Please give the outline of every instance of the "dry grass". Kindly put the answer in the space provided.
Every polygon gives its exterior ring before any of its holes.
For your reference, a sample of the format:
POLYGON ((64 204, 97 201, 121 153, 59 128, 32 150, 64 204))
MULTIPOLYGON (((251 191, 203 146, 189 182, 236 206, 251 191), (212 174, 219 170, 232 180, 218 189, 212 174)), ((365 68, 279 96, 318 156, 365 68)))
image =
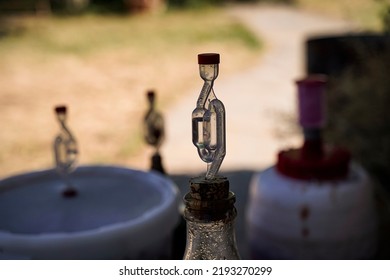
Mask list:
POLYGON ((80 144, 80 163, 127 164, 131 158, 143 146, 140 134, 141 121, 146 107, 145 91, 151 88, 156 89, 160 106, 165 111, 178 98, 199 84, 196 54, 202 52, 218 52, 222 55, 224 76, 252 63, 260 48, 257 41, 241 26, 226 15, 222 9, 206 12, 178 12, 152 16, 122 17, 107 17, 89 16, 70 18, 24 18, 7 24, 3 30, 10 31, 8 35, 0 38, 0 116, 2 127, 0 138, 0 176, 53 166, 51 144, 59 128, 52 108, 59 103, 69 105, 68 122, 80 144))
POLYGON ((383 29, 381 18, 386 4, 390 4, 390 0, 328 0, 324 1, 312 0, 295 0, 299 7, 324 14, 353 21, 360 25, 362 29, 377 30, 383 29))

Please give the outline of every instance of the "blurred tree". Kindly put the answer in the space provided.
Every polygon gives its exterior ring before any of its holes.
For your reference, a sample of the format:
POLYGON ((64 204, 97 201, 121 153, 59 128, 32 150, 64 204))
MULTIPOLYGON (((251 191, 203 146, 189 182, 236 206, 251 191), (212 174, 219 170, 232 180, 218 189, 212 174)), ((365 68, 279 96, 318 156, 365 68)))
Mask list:
POLYGON ((262 2, 267 3, 279 3, 292 4, 296 1, 294 0, 167 0, 168 4, 169 7, 174 8, 199 8, 207 6, 216 6, 225 4, 230 3, 258 3, 262 2))
POLYGON ((168 6, 172 8, 197 8, 206 6, 219 5, 225 2, 227 2, 223 0, 168 0, 168 6))
POLYGON ((85 11, 88 7, 90 3, 90 0, 49 0, 51 1, 51 5, 54 11, 58 12, 71 13, 71 14, 78 13, 85 11))
POLYGON ((49 0, 15 0, 11 1, 5 0, 0 0, 0 13, 4 14, 9 13, 31 12, 40 13, 50 13, 51 9, 51 1, 49 0))
POLYGON ((359 56, 356 63, 345 69, 341 74, 336 77, 332 77, 331 84, 328 94, 329 125, 327 131, 327 137, 331 142, 347 146, 352 152, 355 158, 362 163, 373 176, 378 181, 390 191, 390 115, 388 112, 388 106, 390 103, 390 80, 387 72, 390 59, 390 36, 384 36, 383 39, 384 48, 380 51, 374 52, 367 51, 363 46, 357 46, 359 56))
POLYGON ((124 0, 91 0, 90 9, 91 10, 95 12, 102 13, 124 13, 126 10, 124 0))
POLYGON ((125 7, 126 7, 128 12, 136 12, 134 13, 141 12, 151 12, 155 11, 160 10, 164 7, 165 7, 165 0, 124 0, 125 7))
POLYGON ((166 6, 166 0, 91 0, 90 10, 101 13, 130 13, 145 12, 154 11, 162 9, 166 6))
POLYGON ((390 4, 388 4, 386 8, 384 10, 382 18, 383 24, 383 29, 385 33, 390 34, 390 4))

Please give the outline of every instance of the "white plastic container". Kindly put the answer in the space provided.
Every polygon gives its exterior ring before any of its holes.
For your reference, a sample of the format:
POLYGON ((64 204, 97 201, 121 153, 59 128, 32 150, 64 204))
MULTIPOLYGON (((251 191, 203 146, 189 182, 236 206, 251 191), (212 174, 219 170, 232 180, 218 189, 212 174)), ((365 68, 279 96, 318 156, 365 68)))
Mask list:
POLYGON ((250 186, 249 205, 247 210, 248 240, 252 258, 257 259, 368 259, 374 257, 377 247, 377 218, 372 186, 365 171, 357 165, 351 165, 348 177, 343 180, 318 182, 293 179, 280 174, 272 167, 255 175, 252 180, 250 186))
POLYGON ((85 166, 77 169, 71 176, 72 183, 78 191, 78 196, 71 198, 64 198, 61 194, 65 187, 54 169, 24 174, 0 180, 0 258, 8 259, 162 259, 170 257, 172 233, 178 221, 178 190, 172 181, 154 172, 146 172, 111 166, 85 166))

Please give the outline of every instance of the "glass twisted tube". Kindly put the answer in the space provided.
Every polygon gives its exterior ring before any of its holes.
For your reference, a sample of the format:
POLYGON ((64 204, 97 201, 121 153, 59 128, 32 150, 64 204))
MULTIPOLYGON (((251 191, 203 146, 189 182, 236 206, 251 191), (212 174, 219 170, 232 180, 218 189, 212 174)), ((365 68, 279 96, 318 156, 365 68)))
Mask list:
POLYGON ((60 106, 55 108, 57 118, 60 124, 61 129, 59 134, 55 137, 54 144, 54 152, 56 167, 57 171, 66 183, 68 187, 70 187, 69 176, 70 173, 73 172, 76 167, 78 152, 77 142, 76 140, 68 128, 66 124, 66 106, 60 106))
POLYGON ((214 80, 217 78, 219 70, 218 64, 200 64, 199 67, 201 78, 205 81, 198 99, 196 107, 192 113, 192 142, 197 148, 198 153, 200 157, 207 165, 206 179, 213 179, 219 170, 226 153, 225 126, 225 109, 223 103, 217 99, 213 89, 214 80))
POLYGON ((164 120, 162 114, 157 111, 155 107, 155 91, 148 91, 147 95, 149 106, 149 108, 144 118, 144 138, 147 143, 155 148, 158 153, 160 147, 164 140, 165 136, 164 124, 164 120))

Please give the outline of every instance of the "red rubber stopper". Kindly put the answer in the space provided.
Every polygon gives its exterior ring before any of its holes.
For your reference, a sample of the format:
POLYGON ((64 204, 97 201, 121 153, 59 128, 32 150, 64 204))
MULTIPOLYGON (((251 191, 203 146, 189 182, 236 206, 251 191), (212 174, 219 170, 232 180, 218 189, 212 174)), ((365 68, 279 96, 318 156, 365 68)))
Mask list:
POLYGON ((59 106, 55 107, 55 112, 58 114, 63 113, 61 114, 65 114, 67 110, 67 107, 65 106, 59 106))
POLYGON ((64 190, 62 194, 64 198, 72 198, 77 196, 78 194, 78 193, 75 189, 71 188, 66 189, 65 192, 64 190))
POLYGON ((148 90, 147 93, 147 99, 150 105, 152 105, 155 101, 155 94, 154 90, 148 90))
POLYGON ((154 98, 155 97, 155 93, 154 90, 148 90, 147 93, 148 98, 154 98))
POLYGON ((220 55, 217 53, 204 53, 202 54, 198 54, 198 64, 219 64, 220 62, 220 55))

